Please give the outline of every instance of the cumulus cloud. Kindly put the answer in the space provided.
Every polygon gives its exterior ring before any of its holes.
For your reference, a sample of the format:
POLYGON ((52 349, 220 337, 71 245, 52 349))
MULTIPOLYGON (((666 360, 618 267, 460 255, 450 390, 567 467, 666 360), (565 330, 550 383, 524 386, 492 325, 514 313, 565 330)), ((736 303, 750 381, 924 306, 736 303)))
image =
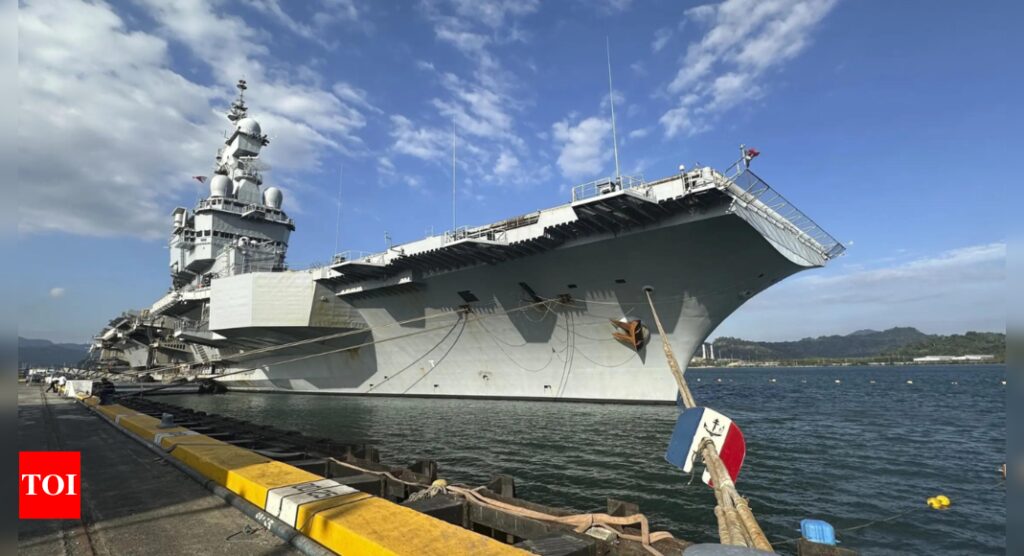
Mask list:
POLYGON ((655 32, 655 37, 651 44, 652 51, 656 53, 664 49, 673 35, 673 31, 672 28, 667 27, 659 29, 655 32))
POLYGON ((666 92, 676 99, 676 106, 666 112, 660 120, 669 138, 682 133, 691 135, 707 129, 717 115, 744 101, 760 97, 765 92, 761 80, 767 71, 793 59, 810 43, 812 33, 835 5, 836 0, 726 0, 720 3, 698 6, 685 11, 686 21, 691 21, 706 29, 700 40, 690 43, 678 72, 666 88, 666 92))
POLYGON ((525 34, 518 30, 518 20, 536 12, 541 5, 538 0, 426 0, 421 5, 421 11, 433 28, 436 39, 453 47, 471 62, 471 71, 461 75, 437 69, 433 63, 418 61, 417 67, 433 75, 446 93, 428 101, 436 112, 436 118, 419 118, 417 123, 406 117, 392 119, 393 152, 428 160, 440 159, 443 142, 450 150, 450 139, 442 141, 437 138, 450 135, 452 125, 460 138, 473 138, 459 147, 459 164, 475 181, 522 183, 522 173, 513 171, 512 162, 518 165, 520 159, 527 151, 526 143, 517 132, 515 114, 524 108, 518 94, 519 82, 500 61, 494 50, 524 40, 525 34), (440 118, 445 124, 436 123, 440 118))
POLYGON ((932 333, 953 333, 968 330, 997 330, 1005 328, 1006 243, 991 243, 952 249, 932 255, 884 261, 875 265, 829 268, 826 274, 797 275, 756 296, 721 326, 716 335, 737 335, 751 338, 776 340, 836 333, 845 333, 864 328, 880 329, 895 326, 915 326, 932 333))
POLYGON ((599 176, 605 164, 611 157, 610 146, 606 142, 610 143, 611 125, 609 120, 596 117, 589 117, 573 125, 566 119, 552 125, 552 136, 560 147, 560 151, 557 163, 563 175, 569 179, 594 178, 599 176))
MULTIPOLYGON (((400 115, 391 115, 391 121, 392 125, 391 136, 394 142, 392 148, 396 152, 424 160, 435 160, 445 158, 450 151, 451 135, 445 135, 441 130, 424 127, 418 127, 407 117, 400 115)), ((394 168, 389 159, 387 167, 394 168)))
POLYGON ((303 22, 296 19, 284 9, 278 0, 248 0, 247 4, 252 7, 275 20, 284 27, 297 35, 318 43, 327 48, 335 48, 338 44, 327 39, 329 28, 334 24, 341 22, 354 22, 359 20, 360 13, 353 0, 327 0, 313 6, 314 12, 309 23, 303 22))
POLYGON ((170 206, 197 191, 191 176, 208 172, 228 124, 223 115, 236 79, 244 74, 250 82, 250 106, 273 141, 266 155, 270 166, 287 171, 316 168, 325 150, 361 150, 357 133, 366 123, 366 106, 350 96, 358 91, 326 89, 291 77, 290 68, 274 65, 261 35, 240 18, 216 12, 213 4, 196 1, 169 2, 143 1, 140 7, 157 24, 155 29, 142 29, 136 18, 129 24, 104 3, 68 0, 23 3, 19 15, 21 101, 18 132, 21 194, 19 228, 23 233, 53 231, 89 235, 127 235, 163 238, 170 206), (171 58, 172 49, 185 48, 215 80, 206 84, 173 70, 171 58))
POLYGON ((49 290, 49 296, 54 299, 62 297, 65 293, 65 288, 61 287, 54 287, 49 290))
POLYGON ((505 177, 517 172, 520 170, 520 161, 515 155, 507 151, 502 151, 499 156, 494 168, 494 173, 499 176, 505 177))

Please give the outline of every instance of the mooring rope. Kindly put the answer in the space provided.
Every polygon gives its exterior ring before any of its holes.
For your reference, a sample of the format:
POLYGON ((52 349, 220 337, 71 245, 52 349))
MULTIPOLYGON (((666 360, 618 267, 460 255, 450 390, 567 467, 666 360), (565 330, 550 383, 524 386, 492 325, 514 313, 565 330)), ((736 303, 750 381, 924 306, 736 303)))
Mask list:
MULTIPOLYGON (((450 325, 446 324, 427 328, 402 335, 370 341, 355 345, 308 354, 289 359, 274 361, 274 365, 285 364, 352 350, 414 336, 448 327, 450 325)), ((258 352, 263 353, 300 344, 306 344, 325 339, 331 339, 357 333, 368 333, 380 328, 384 328, 430 319, 436 315, 429 315, 385 325, 341 333, 337 333, 286 344, 281 344, 247 352, 241 355, 250 356, 258 352)), ((542 300, 537 302, 507 310, 484 315, 475 314, 476 319, 482 319, 498 317, 525 310, 540 305, 547 305, 550 300, 542 300)), ((180 386, 182 383, 170 383, 148 389, 141 389, 131 393, 127 393, 117 396, 140 395, 149 392, 180 386)), ((264 365, 260 365, 211 376, 210 379, 215 380, 225 377, 261 369, 264 365)), ((456 320, 454 325, 458 325, 463 319, 466 309, 456 310, 456 320)), ((157 372, 161 369, 151 369, 143 372, 157 372)))
POLYGON ((460 496, 469 503, 487 507, 522 517, 572 526, 575 531, 582 533, 594 526, 601 526, 618 537, 640 543, 652 556, 664 556, 651 544, 662 540, 674 538, 671 533, 662 531, 651 532, 646 516, 641 513, 624 516, 611 516, 605 513, 592 513, 558 516, 489 498, 478 492, 485 487, 470 488, 456 485, 449 485, 445 480, 437 480, 430 485, 404 480, 387 471, 371 470, 333 457, 328 459, 337 464, 357 471, 385 477, 405 485, 424 489, 408 497, 406 501, 413 501, 445 493, 449 493, 460 496), (640 525, 641 535, 626 534, 613 526, 633 525, 640 525))
MULTIPOLYGON (((704 439, 698 450, 711 477, 717 504, 715 509, 721 544, 752 547, 762 550, 772 551, 771 545, 754 517, 747 500, 740 496, 730 475, 720 458, 711 439, 704 439)), ((689 410, 697 406, 669 342, 654 304, 650 289, 645 287, 644 291, 662 341, 663 349, 671 372, 676 381, 683 404, 689 410)))

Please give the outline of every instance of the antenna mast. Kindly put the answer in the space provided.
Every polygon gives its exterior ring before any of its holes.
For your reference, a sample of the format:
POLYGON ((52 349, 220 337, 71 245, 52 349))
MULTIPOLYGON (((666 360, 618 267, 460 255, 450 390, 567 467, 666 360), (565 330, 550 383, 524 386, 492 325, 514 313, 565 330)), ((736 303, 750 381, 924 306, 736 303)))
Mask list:
POLYGON ((344 166, 341 163, 339 173, 339 178, 337 198, 336 234, 335 239, 335 244, 334 255, 338 255, 339 244, 342 201, 342 193, 343 171, 344 166))
POLYGON ((453 120, 452 127, 452 226, 453 234, 455 234, 457 229, 456 208, 456 142, 455 125, 453 120))
POLYGON ((617 142, 616 127, 614 104, 614 90, 612 84, 612 73, 610 59, 610 40, 606 35, 606 49, 608 70, 609 92, 609 100, 611 111, 611 119, 613 139, 613 146, 615 165, 616 184, 621 181, 621 177, 617 142))

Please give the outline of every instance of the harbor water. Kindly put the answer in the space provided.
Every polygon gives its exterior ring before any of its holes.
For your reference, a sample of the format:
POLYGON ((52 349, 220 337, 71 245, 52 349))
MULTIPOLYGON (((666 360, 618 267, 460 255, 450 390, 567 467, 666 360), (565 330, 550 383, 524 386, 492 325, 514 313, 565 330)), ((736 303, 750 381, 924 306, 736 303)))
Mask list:
MULTIPOLYGON (((869 554, 1005 554, 1006 490, 998 469, 1006 459, 1006 373, 1004 365, 975 366, 692 369, 686 373, 697 401, 730 416, 744 431, 749 448, 738 486, 778 551, 792 554, 801 518, 825 519, 838 528, 841 545, 869 554), (939 493, 951 497, 953 506, 945 511, 928 510, 924 500, 939 493), (887 520, 848 532, 842 530, 877 520, 887 520)), ((477 485, 502 472, 516 478, 517 495, 531 501, 583 511, 603 511, 608 497, 637 502, 656 528, 668 530, 687 540, 713 542, 717 539, 712 490, 664 461, 663 454, 679 410, 671 406, 271 394, 227 394, 214 396, 174 395, 160 398, 171 403, 343 441, 377 445, 385 462, 406 465, 419 458, 437 459, 445 479, 477 485)))

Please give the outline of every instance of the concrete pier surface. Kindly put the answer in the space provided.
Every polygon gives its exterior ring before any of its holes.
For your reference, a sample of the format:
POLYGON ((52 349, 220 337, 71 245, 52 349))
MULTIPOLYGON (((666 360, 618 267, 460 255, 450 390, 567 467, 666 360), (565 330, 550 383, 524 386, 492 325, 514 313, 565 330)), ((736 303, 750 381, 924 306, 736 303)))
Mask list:
POLYGON ((108 424, 79 404, 51 393, 44 395, 40 385, 20 384, 18 392, 18 451, 77 451, 81 453, 82 520, 19 520, 17 553, 27 555, 122 555, 223 554, 227 555, 274 554, 298 554, 289 545, 179 471, 163 462, 146 448, 108 424))

